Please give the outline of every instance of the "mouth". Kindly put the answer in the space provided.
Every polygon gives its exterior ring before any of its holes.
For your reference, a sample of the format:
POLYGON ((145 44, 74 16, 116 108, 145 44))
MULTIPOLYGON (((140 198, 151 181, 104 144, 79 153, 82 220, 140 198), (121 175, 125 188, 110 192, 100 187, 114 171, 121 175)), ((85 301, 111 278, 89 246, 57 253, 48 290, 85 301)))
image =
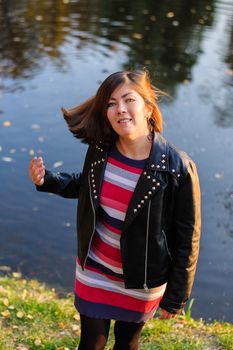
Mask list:
POLYGON ((132 118, 122 118, 118 120, 117 123, 121 124, 125 124, 132 121, 132 118))

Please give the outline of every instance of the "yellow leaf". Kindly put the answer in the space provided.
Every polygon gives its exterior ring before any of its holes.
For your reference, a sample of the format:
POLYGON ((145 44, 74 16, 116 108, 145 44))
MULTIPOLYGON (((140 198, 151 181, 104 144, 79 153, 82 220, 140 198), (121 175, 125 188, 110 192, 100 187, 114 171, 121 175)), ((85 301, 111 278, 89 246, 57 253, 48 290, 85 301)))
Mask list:
POLYGON ((29 314, 26 316, 28 319, 33 319, 33 316, 29 314))
POLYGON ((175 17, 173 16, 175 15, 174 12, 171 11, 169 12, 165 15, 169 18, 175 17))
POLYGON ((2 311, 1 314, 3 317, 9 317, 10 315, 10 311, 8 310, 4 310, 6 311, 2 311))
POLYGON ((4 121, 3 124, 4 127, 8 127, 11 126, 11 122, 9 121, 4 121))
POLYGON ((15 309, 14 305, 10 305, 8 308, 8 309, 13 310, 15 309))
POLYGON ((38 337, 34 342, 35 345, 37 346, 41 345, 41 341, 38 337))
POLYGON ((66 326, 65 325, 63 322, 59 322, 58 324, 59 328, 63 328, 62 329, 66 326))
POLYGON ((23 318, 24 317, 24 313, 22 311, 18 311, 16 315, 18 318, 23 318))
POLYGON ((22 276, 23 275, 19 272, 13 272, 12 275, 14 278, 21 278, 22 276))
POLYGON ((79 321, 80 320, 80 316, 77 314, 76 314, 72 317, 76 320, 79 321))
POLYGON ((29 348, 24 345, 20 344, 17 348, 17 350, 29 350, 27 349, 29 348))
POLYGON ((3 304, 6 306, 10 305, 9 304, 9 302, 8 298, 4 298, 3 300, 3 304))
POLYGON ((73 331, 78 331, 80 328, 80 326, 78 325, 73 325, 71 326, 73 331))
POLYGON ((138 39, 139 40, 143 38, 143 35, 139 33, 133 33, 132 37, 135 39, 138 39))

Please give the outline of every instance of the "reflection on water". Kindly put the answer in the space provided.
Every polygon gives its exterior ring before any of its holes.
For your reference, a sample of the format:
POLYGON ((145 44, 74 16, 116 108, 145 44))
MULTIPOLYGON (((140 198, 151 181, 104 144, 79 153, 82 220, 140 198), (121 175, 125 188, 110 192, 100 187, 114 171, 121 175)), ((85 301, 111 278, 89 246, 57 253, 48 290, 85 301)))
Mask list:
POLYGON ((0 0, 0 180, 5 185, 0 187, 0 267, 9 265, 14 269, 22 270, 25 275, 39 278, 66 290, 72 290, 75 253, 75 202, 36 193, 28 178, 27 168, 30 158, 36 153, 44 156, 47 167, 54 170, 80 171, 86 148, 71 137, 64 126, 59 110, 62 104, 69 106, 80 102, 91 95, 106 76, 116 70, 146 66, 157 86, 169 92, 172 98, 162 102, 161 106, 165 121, 165 133, 167 137, 189 152, 198 165, 202 187, 203 209, 203 232, 199 267, 193 293, 196 300, 193 309, 193 315, 197 317, 225 319, 232 321, 233 256, 232 251, 233 184, 231 162, 233 147, 232 137, 233 117, 232 113, 233 67, 233 34, 232 19, 233 5, 231 0, 184 0, 178 1, 126 0, 46 0, 42 1, 24 0, 0 0))

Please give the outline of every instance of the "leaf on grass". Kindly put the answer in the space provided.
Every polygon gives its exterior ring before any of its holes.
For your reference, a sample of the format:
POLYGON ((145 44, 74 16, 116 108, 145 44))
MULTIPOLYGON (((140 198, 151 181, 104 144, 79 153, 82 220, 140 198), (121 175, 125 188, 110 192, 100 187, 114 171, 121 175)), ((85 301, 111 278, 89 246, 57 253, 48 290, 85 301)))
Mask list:
POLYGON ((8 127, 11 126, 12 123, 9 121, 4 121, 3 124, 4 127, 8 127))
POLYGON ((134 39, 138 39, 139 40, 143 38, 143 35, 139 33, 133 33, 132 36, 134 39))
POLYGON ((19 317, 20 319, 24 317, 24 313, 22 311, 18 311, 16 315, 18 319, 19 317))
POLYGON ((21 278, 22 276, 21 272, 13 272, 12 275, 14 278, 21 278))
POLYGON ((59 322, 58 324, 59 328, 63 329, 65 326, 64 322, 59 322))
POLYGON ((173 18, 175 14, 173 14, 175 13, 171 11, 167 13, 166 16, 168 18, 173 18))
POLYGON ((33 316, 29 314, 26 316, 27 318, 32 320, 33 318, 33 316))
POLYGON ((9 306, 9 302, 8 298, 4 298, 2 301, 5 306, 9 306))
POLYGON ((28 350, 30 349, 26 346, 21 344, 17 347, 17 350, 28 350))
POLYGON ((10 317, 10 315, 11 315, 9 310, 4 310, 6 311, 2 311, 1 314, 2 316, 8 318, 6 317, 10 317))
POLYGON ((80 321, 80 316, 77 314, 76 313, 73 317, 75 320, 80 321))
POLYGON ((41 341, 38 337, 34 342, 35 345, 37 346, 41 345, 42 342, 41 341))

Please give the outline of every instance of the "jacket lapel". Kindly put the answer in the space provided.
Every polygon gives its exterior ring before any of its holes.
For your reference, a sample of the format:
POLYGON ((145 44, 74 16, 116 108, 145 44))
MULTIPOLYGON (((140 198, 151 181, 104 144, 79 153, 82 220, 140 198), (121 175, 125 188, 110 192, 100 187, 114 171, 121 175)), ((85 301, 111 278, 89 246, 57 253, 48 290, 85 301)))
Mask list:
POLYGON ((125 221, 123 227, 124 232, 132 222, 137 216, 140 212, 144 206, 147 206, 149 201, 160 189, 165 184, 161 177, 159 173, 163 172, 168 171, 168 157, 167 142, 161 135, 156 133, 154 139, 148 161, 138 181, 131 199, 126 213, 125 221))

